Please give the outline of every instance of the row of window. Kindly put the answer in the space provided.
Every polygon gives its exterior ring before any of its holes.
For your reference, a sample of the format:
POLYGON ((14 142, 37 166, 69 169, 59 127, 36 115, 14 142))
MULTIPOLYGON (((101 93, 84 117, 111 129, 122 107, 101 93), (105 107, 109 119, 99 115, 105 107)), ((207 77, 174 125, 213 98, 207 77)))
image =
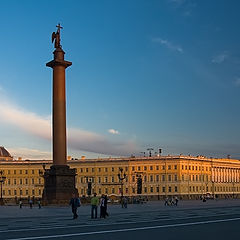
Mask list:
MULTIPOLYGON (((211 171, 212 169, 211 167, 197 166, 186 165, 182 165, 182 170, 202 171, 211 171)), ((213 170, 217 172, 220 171, 224 172, 228 172, 234 170, 239 171, 240 169, 226 168, 218 168, 214 167, 213 170)))
POLYGON ((197 166, 186 165, 182 165, 182 170, 190 170, 195 171, 193 170, 198 171, 202 171, 206 170, 207 171, 211 171, 211 167, 197 166))
MULTIPOLYGON (((166 170, 166 166, 168 170, 176 170, 178 169, 177 165, 158 165, 152 166, 152 165, 150 166, 132 166, 131 169, 133 171, 146 171, 150 170, 151 171, 156 170, 160 170, 161 167, 161 170, 166 170)), ((211 167, 205 166, 207 167, 202 166, 184 165, 182 165, 182 170, 202 171, 211 171, 211 167)), ((119 171, 119 168, 113 168, 115 167, 110 168, 104 167, 106 168, 97 168, 98 173, 103 171, 106 172, 112 171, 111 172, 119 171)), ((80 168, 79 170, 81 173, 86 172, 95 172, 95 168, 80 168)), ((128 167, 125 167, 125 171, 127 172, 128 171, 128 167)))
MULTIPOLYGON (((158 170, 161 168, 163 170, 165 170, 166 169, 166 165, 154 165, 156 166, 150 165, 152 166, 132 166, 131 169, 133 171, 146 171, 151 170, 149 171, 158 170)), ((30 170, 25 170, 19 169, 21 170, 3 170, 3 174, 9 174, 7 175, 16 174, 34 174, 38 172, 40 171, 32 169, 30 170)), ((182 170, 202 171, 206 170, 207 171, 211 171, 211 167, 198 166, 188 165, 182 165, 182 170)), ((112 172, 119 171, 119 168, 112 167, 110 168, 106 167, 104 168, 97 168, 97 171, 100 172, 104 171, 105 172, 112 172)), ((95 172, 95 168, 80 168, 79 171, 80 173, 87 172, 95 172)), ((177 165, 167 165, 167 169, 169 170, 177 170, 177 165)), ((230 169, 231 168, 220 169, 220 171, 229 171, 230 169)), ((126 167, 123 169, 126 173, 128 171, 128 167, 126 167)), ((217 170, 216 167, 215 170, 217 170)), ((240 170, 238 169, 237 169, 238 171, 240 170)))
POLYGON ((204 174, 200 175, 182 175, 182 181, 210 181, 211 179, 215 182, 239 182, 240 180, 239 178, 232 176, 227 176, 229 177, 225 176, 226 177, 222 176, 216 176, 211 178, 211 176, 204 174))
MULTIPOLYGON (((22 190, 16 191, 18 190, 7 189, 9 190, 3 190, 3 196, 19 196, 17 195, 24 196, 28 196, 29 194, 33 196, 36 195, 41 195, 42 193, 41 189, 36 189, 38 190, 33 189, 31 190, 25 189, 27 190, 22 190)), ((163 186, 160 190, 159 186, 155 187, 143 187, 143 193, 159 193, 161 189, 163 193, 167 192, 169 193, 174 192, 178 192, 178 187, 176 186, 169 186, 167 187, 163 186)), ((99 188, 98 190, 98 194, 103 194, 101 193, 108 194, 119 194, 121 193, 121 189, 113 188, 99 188)), ((215 192, 226 192, 233 193, 234 191, 238 192, 240 189, 239 187, 216 187, 214 188, 215 192)), ((207 191, 205 192, 211 191, 212 193, 212 186, 210 189, 208 186, 204 187, 198 186, 189 186, 189 192, 196 192, 207 191)), ((84 189, 80 188, 80 192, 82 195, 86 194, 84 189)), ((133 187, 132 189, 132 193, 135 194, 137 189, 133 187)), ((127 194, 129 193, 129 189, 127 187, 124 192, 127 194)))
POLYGON ((19 178, 21 179, 10 179, 10 178, 6 180, 5 184, 9 185, 13 184, 11 185, 15 185, 20 184, 20 185, 25 184, 41 184, 43 183, 43 179, 39 178, 37 179, 31 178, 33 179, 24 178, 26 179, 19 178))
MULTIPOLYGON (((172 186, 167 187, 169 188, 163 187, 160 189, 160 187, 159 186, 155 187, 143 187, 143 194, 146 193, 160 193, 160 190, 165 193, 167 188, 168 192, 178 192, 178 187, 176 186, 172 187, 172 186)), ((97 190, 98 194, 119 194, 121 193, 121 189, 119 188, 98 188, 97 190)), ((86 189, 81 188, 79 192, 80 192, 81 195, 85 195, 86 193, 86 189)), ((137 190, 136 189, 134 186, 133 188, 131 188, 133 194, 135 194, 137 190)), ((124 193, 129 194, 129 190, 127 187, 125 190, 124 188, 124 193)))
POLYGON ((3 196, 7 196, 5 195, 12 196, 28 196, 30 194, 34 196, 35 195, 41 195, 42 193, 41 189, 36 189, 38 190, 33 189, 31 190, 25 189, 27 190, 21 190, 21 189, 17 191, 15 188, 15 190, 9 189, 7 190, 3 190, 3 196))
MULTIPOLYGON (((210 189, 207 185, 206 187, 202 186, 189 186, 189 191, 192 192, 207 191, 205 192, 211 191, 211 192, 213 191, 213 187, 211 185, 210 189)), ((214 190, 216 192, 231 192, 231 193, 235 191, 239 191, 240 189, 239 187, 224 187, 226 186, 220 187, 216 187, 215 185, 214 190)))
POLYGON ((13 175, 20 174, 35 174, 35 173, 40 171, 36 170, 32 169, 33 170, 3 170, 3 175, 7 174, 8 175, 15 174, 13 175))
MULTIPOLYGON (((143 176, 143 181, 146 182, 155 182, 153 181, 159 182, 160 180, 160 176, 161 176, 161 179, 163 182, 166 181, 166 177, 165 175, 154 175, 146 176, 147 175, 143 176)), ((119 180, 118 178, 113 176, 111 177, 106 176, 104 177, 98 177, 97 180, 98 183, 103 183, 101 182, 107 183, 112 182, 110 183, 115 183, 119 182, 119 180)), ((170 181, 178 181, 178 179, 177 175, 167 175, 167 180, 170 181)), ((87 183, 87 179, 84 177, 80 177, 82 178, 79 178, 80 183, 87 183)), ((136 182, 137 180, 137 178, 134 174, 131 179, 132 182, 136 182)), ((125 181, 128 182, 128 176, 126 176, 125 181)), ((91 180, 94 184, 94 178, 93 178, 91 180)))
POLYGON ((210 180, 210 176, 203 174, 201 175, 182 175, 182 181, 189 181, 187 180, 192 181, 206 181, 210 180))
MULTIPOLYGON (((165 182, 166 180, 169 181, 178 181, 178 177, 175 173, 175 175, 167 175, 163 174, 161 175, 154 175, 146 176, 148 175, 143 176, 143 181, 146 182, 158 182, 160 181, 165 182)), ((182 175, 182 181, 210 181, 212 177, 206 174, 201 174, 203 175, 182 175)), ((104 183, 113 182, 111 183, 119 182, 118 178, 113 176, 112 177, 106 176, 104 177, 98 177, 97 180, 98 178, 97 182, 99 183, 106 182, 104 183)), ((239 179, 231 178, 229 177, 228 179, 224 181, 219 178, 220 179, 215 178, 215 181, 218 182, 239 182, 239 179)), ((137 181, 137 178, 134 174, 131 178, 132 183, 137 181)), ((80 179, 80 183, 85 183, 87 182, 86 178, 82 177, 80 179)), ((127 183, 128 181, 128 175, 125 180, 127 183)), ((92 182, 94 182, 94 178, 92 178, 92 182)))
MULTIPOLYGON (((146 171, 151 170, 149 171, 158 170, 160 169, 160 165, 155 165, 157 166, 133 166, 131 167, 131 171, 146 171)), ((110 168, 107 167, 103 168, 96 168, 97 170, 97 172, 114 172, 119 171, 119 168, 113 168, 115 167, 110 168)), ((91 172, 95 172, 95 168, 80 168, 79 171, 80 173, 87 172, 85 173, 91 172)), ((177 170, 177 165, 167 165, 168 170, 173 170, 171 169, 177 170)), ((165 170, 165 165, 161 165, 161 169, 164 170, 165 170)), ((128 167, 125 167, 124 171, 126 172, 128 171, 128 167)))

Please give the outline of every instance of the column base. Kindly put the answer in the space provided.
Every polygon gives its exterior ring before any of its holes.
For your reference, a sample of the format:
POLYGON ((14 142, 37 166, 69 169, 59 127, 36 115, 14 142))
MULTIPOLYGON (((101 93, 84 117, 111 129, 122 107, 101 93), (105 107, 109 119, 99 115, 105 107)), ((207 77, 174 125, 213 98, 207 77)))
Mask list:
POLYGON ((73 193, 78 194, 78 192, 75 186, 75 183, 76 169, 70 169, 68 165, 52 165, 49 169, 45 170, 44 177, 44 186, 43 197, 42 201, 43 205, 53 204, 60 205, 64 204, 69 204, 69 202, 71 198, 73 193))

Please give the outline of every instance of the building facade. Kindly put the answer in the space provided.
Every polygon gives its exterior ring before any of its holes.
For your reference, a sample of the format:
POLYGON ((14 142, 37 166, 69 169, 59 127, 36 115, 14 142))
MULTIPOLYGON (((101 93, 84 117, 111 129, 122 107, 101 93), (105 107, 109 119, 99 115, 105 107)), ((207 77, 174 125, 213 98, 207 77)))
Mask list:
MULTIPOLYGON (((228 159, 208 158, 200 156, 196 157, 179 155, 180 156, 164 156, 142 157, 89 159, 71 160, 67 161, 71 168, 77 168, 76 186, 80 195, 87 195, 89 187, 89 182, 91 182, 91 193, 95 192, 99 195, 106 194, 111 198, 119 198, 121 195, 121 185, 119 180, 120 168, 126 177, 123 181, 123 195, 131 198, 139 196, 150 199, 161 199, 167 196, 177 196, 181 198, 193 199, 197 199, 203 195, 211 197, 222 197, 226 198, 231 197, 240 197, 240 160, 232 159, 228 159), (141 194, 137 194, 137 178, 142 177, 142 190, 141 194)), ((41 198, 44 186, 43 171, 52 165, 52 161, 42 160, 43 161, 31 160, 26 160, 0 159, 0 169, 6 178, 2 188, 3 197, 6 201, 31 198, 41 198)))

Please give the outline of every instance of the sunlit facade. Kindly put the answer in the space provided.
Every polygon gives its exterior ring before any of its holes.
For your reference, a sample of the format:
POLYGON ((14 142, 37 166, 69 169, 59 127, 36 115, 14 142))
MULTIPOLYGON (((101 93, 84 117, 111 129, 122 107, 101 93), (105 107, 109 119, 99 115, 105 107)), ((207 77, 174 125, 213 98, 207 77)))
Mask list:
MULTIPOLYGON (((196 157, 179 155, 180 156, 164 156, 142 157, 118 158, 83 159, 75 160, 68 160, 69 167, 77 169, 76 186, 80 195, 87 195, 88 181, 92 181, 92 192, 96 192, 98 195, 105 194, 111 197, 119 197, 121 192, 118 175, 121 167, 127 178, 123 181, 123 192, 124 196, 132 197, 139 196, 137 193, 137 176, 142 176, 142 192, 140 195, 148 198, 149 200, 154 199, 161 199, 171 195, 176 195, 182 198, 189 198, 194 199, 204 195, 223 197, 240 197, 240 160, 228 159, 208 158, 200 156, 196 157)), ((51 161, 21 160, 6 160, 2 159, 0 162, 0 169, 6 177, 3 187, 3 196, 6 200, 32 197, 37 198, 41 198, 43 190, 44 182, 42 175, 45 168, 49 168, 52 163, 51 161)))

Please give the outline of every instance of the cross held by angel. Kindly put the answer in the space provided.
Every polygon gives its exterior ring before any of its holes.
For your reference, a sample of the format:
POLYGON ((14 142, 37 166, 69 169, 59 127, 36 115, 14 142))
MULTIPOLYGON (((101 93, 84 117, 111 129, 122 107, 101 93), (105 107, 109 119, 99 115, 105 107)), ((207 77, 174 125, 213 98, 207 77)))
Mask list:
POLYGON ((54 47, 57 48, 61 48, 62 46, 60 44, 60 29, 64 29, 62 28, 64 27, 60 26, 60 22, 56 27, 57 27, 57 32, 53 32, 52 35, 52 44, 54 41, 54 47))

